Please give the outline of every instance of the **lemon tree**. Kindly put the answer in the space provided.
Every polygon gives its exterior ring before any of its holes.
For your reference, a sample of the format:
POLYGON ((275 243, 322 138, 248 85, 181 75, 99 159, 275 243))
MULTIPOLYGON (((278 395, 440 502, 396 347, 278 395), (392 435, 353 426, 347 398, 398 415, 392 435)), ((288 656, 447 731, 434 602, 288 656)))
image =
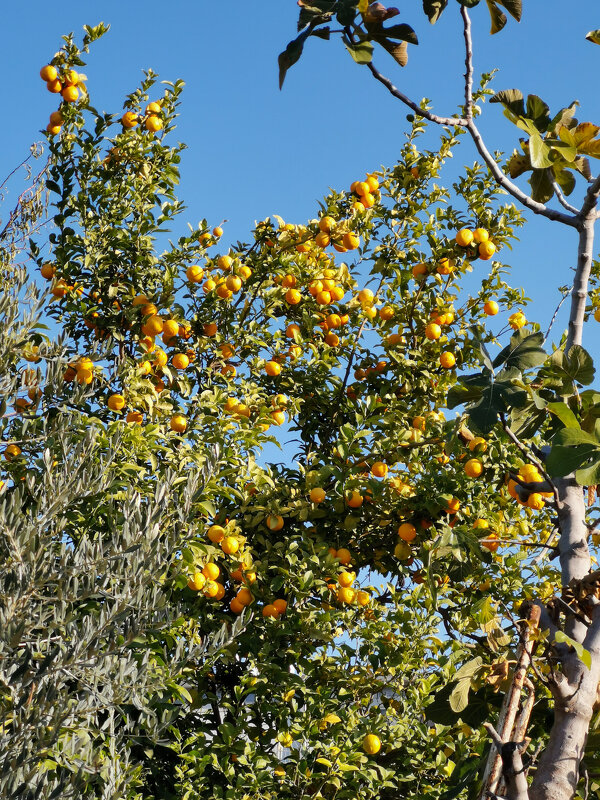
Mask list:
MULTIPOLYGON (((443 171, 489 91, 485 80, 472 94, 467 117, 447 118, 434 151, 422 145, 426 126, 441 119, 419 106, 394 166, 374 169, 323 198, 312 219, 296 224, 274 216, 258 223, 246 242, 225 245, 225 230, 208 219, 178 230, 182 206, 176 194, 181 147, 173 137, 183 83, 160 82, 152 71, 111 113, 95 109, 82 71, 90 44, 106 29, 88 28, 81 48, 71 35, 39 74, 58 104, 47 123, 48 164, 2 240, 2 261, 9 291, 4 305, 1 505, 3 601, 0 752, 11 766, 0 778, 5 795, 134 798, 469 798, 490 790, 516 799, 545 797, 548 775, 560 798, 574 795, 578 775, 553 756, 564 731, 584 745, 598 681, 595 650, 594 491, 598 454, 593 362, 581 343, 581 330, 596 296, 575 292, 570 332, 554 351, 528 314, 524 292, 507 284, 506 254, 524 219, 505 191, 549 217, 579 230, 586 242, 575 278, 582 287, 589 274, 595 183, 577 217, 516 190, 494 160, 473 165, 447 190, 443 171), (531 788, 523 787, 522 745, 526 733, 544 753, 531 788), (49 193, 49 224, 38 230, 45 188, 49 193), (265 457, 279 444, 281 459, 265 457)), ((377 29, 378 8, 346 2, 300 8, 305 38, 337 14, 350 50, 367 64, 371 46, 394 40, 377 29)))

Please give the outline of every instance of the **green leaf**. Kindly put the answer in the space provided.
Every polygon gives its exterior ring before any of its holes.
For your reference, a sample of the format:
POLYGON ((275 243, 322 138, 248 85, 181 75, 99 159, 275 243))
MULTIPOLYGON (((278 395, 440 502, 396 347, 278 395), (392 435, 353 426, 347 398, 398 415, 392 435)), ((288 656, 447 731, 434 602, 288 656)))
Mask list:
POLYGON ((404 41, 416 45, 418 44, 418 38, 413 28, 406 24, 398 24, 382 29, 382 33, 386 38, 404 41))
POLYGON ((593 446, 588 444, 575 447, 568 447, 557 445, 553 445, 545 463, 546 468, 551 477, 562 477, 571 473, 587 464, 589 460, 598 454, 598 447, 593 446))
POLYGON ((585 37, 588 41, 596 44, 600 44, 600 29, 596 29, 588 32, 585 37))
POLYGON ((573 345, 563 360, 563 369, 573 381, 583 385, 588 385, 593 381, 595 373, 592 356, 580 345, 573 345))
POLYGON ((511 337, 509 344, 495 357, 493 364, 495 368, 503 364, 508 368, 515 367, 520 371, 532 367, 538 366, 546 360, 547 356, 542 347, 544 338, 541 332, 530 334, 520 329, 511 337))
POLYGON ((576 471, 575 476, 577 483, 582 486, 591 486, 600 484, 600 459, 589 465, 579 469, 576 471))
POLYGON ((423 9, 428 18, 430 23, 433 24, 437 21, 447 6, 448 0, 423 0, 423 9))
POLYGON ((457 681, 467 678, 473 677, 481 668, 483 661, 481 657, 477 655, 477 657, 467 662, 461 666, 454 676, 454 680, 457 681))
POLYGON ((578 420, 573 411, 563 402, 552 402, 547 405, 548 411, 558 418, 566 428, 574 428, 579 429, 580 425, 578 420))
POLYGON ((541 203, 546 203, 554 196, 554 190, 546 169, 534 169, 529 181, 531 188, 531 195, 534 200, 541 203))
POLYGON ((570 427, 559 430, 553 438, 553 444, 568 447, 578 446, 584 444, 589 444, 600 448, 600 444, 596 438, 591 434, 584 431, 579 428, 570 427))
POLYGON ((357 64, 366 64, 371 63, 373 52, 373 45, 367 41, 354 44, 345 41, 345 45, 348 51, 357 64))
POLYGON ((542 169, 551 167, 553 162, 550 158, 550 149, 539 134, 537 133, 529 137, 529 152, 532 166, 536 169, 542 169))
POLYGON ((526 113, 527 117, 533 121, 539 131, 543 133, 547 131, 550 120, 549 107, 541 98, 536 95, 529 94, 527 98, 526 113))
POLYGON ((572 172, 565 169, 555 172, 555 179, 565 195, 568 196, 572 193, 576 185, 576 179, 572 172))
POLYGON ((498 92, 491 97, 489 103, 501 103, 510 113, 516 117, 525 117, 525 111, 524 98, 521 91, 517 89, 511 89, 498 92))
POLYGON ((450 694, 449 699, 450 708, 456 713, 462 712, 467 706, 470 687, 470 680, 466 679, 458 682, 450 694))
POLYGON ((492 35, 503 29, 507 21, 507 17, 496 4, 494 0, 486 0, 491 20, 491 27, 490 32, 492 35))
POLYGON ((481 399, 482 393, 482 387, 466 387, 456 383, 449 391, 446 398, 446 402, 447 408, 452 409, 460 405, 481 399))
POLYGON ((554 638, 554 642, 567 644, 574 649, 581 661, 585 664, 588 669, 591 669, 592 662, 590 652, 584 648, 582 644, 573 639, 560 630, 555 632, 554 638))

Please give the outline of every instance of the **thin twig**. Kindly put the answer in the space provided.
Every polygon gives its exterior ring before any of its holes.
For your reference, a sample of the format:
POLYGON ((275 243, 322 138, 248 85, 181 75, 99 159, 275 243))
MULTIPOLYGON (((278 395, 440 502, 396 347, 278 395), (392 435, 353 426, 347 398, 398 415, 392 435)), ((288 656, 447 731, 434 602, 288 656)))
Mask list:
POLYGON ((554 324, 557 317, 559 311, 562 305, 569 295, 568 291, 567 293, 563 294, 563 295, 556 308, 543 339, 542 344, 545 344, 546 341, 554 324))
POLYGON ((566 210, 575 215, 579 214, 579 210, 570 204, 566 199, 560 187, 557 182, 552 176, 552 170, 548 169, 550 180, 558 201, 566 210))

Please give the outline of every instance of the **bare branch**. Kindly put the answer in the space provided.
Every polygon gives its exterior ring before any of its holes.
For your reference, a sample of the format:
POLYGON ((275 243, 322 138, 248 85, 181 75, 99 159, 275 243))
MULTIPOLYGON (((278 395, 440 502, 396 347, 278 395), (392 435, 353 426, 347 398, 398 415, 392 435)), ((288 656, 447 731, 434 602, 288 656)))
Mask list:
MULTIPOLYGON (((586 216, 582 218, 579 229, 580 233, 579 240, 577 266, 573 282, 573 287, 571 293, 571 308, 567 339, 564 350, 566 354, 574 344, 582 345, 583 326, 588 295, 588 284, 593 260, 594 230, 595 216, 591 213, 597 200, 597 195, 588 211, 586 216)), ((590 195, 588 190, 582 209, 582 214, 590 195)), ((600 178, 595 183, 599 183, 598 194, 600 194, 600 178)))
POLYGON ((578 216, 565 214, 536 201, 524 192, 505 175, 497 161, 488 150, 478 129, 473 120, 469 119, 466 126, 480 155, 499 185, 523 205, 534 213, 545 217, 551 220, 560 222, 575 228, 579 227, 580 221, 578 216))
POLYGON ((375 78, 386 87, 391 94, 406 105, 418 115, 436 124, 448 126, 467 127, 467 119, 458 117, 444 117, 434 114, 423 108, 398 89, 391 81, 376 69, 371 61, 367 66, 375 78))
POLYGON ((587 191, 579 215, 580 219, 583 220, 587 218, 591 211, 595 208, 600 197, 600 175, 592 182, 587 191))
POLYGON ((563 296, 559 302, 551 319, 548 327, 544 336, 542 344, 545 344, 549 336, 551 330, 556 320, 559 311, 562 305, 566 299, 569 295, 567 291, 563 296))
POLYGON ((578 215, 579 211, 567 201, 560 187, 557 182, 553 177, 552 169, 549 169, 548 171, 552 186, 556 195, 557 199, 562 206, 568 211, 573 214, 578 215))
POLYGON ((466 68, 465 75, 465 115, 468 120, 472 119, 473 115, 473 76, 471 22, 466 6, 461 5, 460 11, 463 21, 463 31, 465 43, 465 64, 466 68))

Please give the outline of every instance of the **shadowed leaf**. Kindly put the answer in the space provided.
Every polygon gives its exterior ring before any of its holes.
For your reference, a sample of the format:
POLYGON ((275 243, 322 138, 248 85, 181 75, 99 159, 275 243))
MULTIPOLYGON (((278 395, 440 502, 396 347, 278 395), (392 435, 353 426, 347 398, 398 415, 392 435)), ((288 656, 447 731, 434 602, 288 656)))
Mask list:
POLYGON ((493 0, 486 0, 490 15, 491 23, 490 33, 493 35, 503 29, 507 21, 507 17, 500 9, 493 0))
POLYGON ((423 9, 428 18, 430 23, 433 24, 437 21, 446 7, 449 0, 423 0, 423 9))

